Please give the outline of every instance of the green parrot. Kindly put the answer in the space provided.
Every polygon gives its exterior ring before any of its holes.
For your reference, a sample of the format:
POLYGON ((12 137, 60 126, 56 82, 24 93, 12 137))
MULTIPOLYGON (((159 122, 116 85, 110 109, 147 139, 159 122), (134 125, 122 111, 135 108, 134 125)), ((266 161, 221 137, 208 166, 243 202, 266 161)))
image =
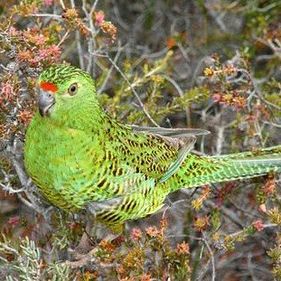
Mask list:
POLYGON ((281 146, 263 149, 258 152, 247 152, 227 155, 213 156, 201 156, 191 152, 196 136, 208 133, 207 131, 198 129, 172 129, 132 126, 124 125, 116 121, 104 111, 98 101, 95 84, 90 75, 82 70, 66 64, 52 66, 42 72, 38 80, 39 93, 38 106, 39 110, 33 118, 27 130, 24 151, 24 159, 27 172, 37 186, 50 203, 68 212, 77 212, 85 210, 96 216, 97 220, 110 226, 121 224, 126 221, 141 218, 157 211, 163 206, 166 196, 170 193, 182 188, 190 188, 202 185, 254 177, 281 170, 281 146))

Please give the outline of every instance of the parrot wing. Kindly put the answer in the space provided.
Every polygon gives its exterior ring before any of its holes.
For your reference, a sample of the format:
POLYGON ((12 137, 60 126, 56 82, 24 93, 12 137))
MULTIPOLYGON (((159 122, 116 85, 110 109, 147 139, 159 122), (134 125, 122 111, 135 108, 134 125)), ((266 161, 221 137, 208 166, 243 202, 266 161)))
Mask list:
POLYGON ((168 169, 163 175, 159 182, 162 183, 166 181, 177 172, 180 167, 182 163, 186 158, 186 157, 193 148, 196 141, 196 136, 204 136, 209 134, 210 132, 206 130, 202 129, 197 129, 189 128, 183 129, 179 128, 171 129, 173 128, 153 127, 145 127, 133 125, 131 126, 133 131, 137 133, 144 133, 155 136, 159 137, 169 144, 175 147, 178 151, 178 155, 174 162, 172 162, 168 169))

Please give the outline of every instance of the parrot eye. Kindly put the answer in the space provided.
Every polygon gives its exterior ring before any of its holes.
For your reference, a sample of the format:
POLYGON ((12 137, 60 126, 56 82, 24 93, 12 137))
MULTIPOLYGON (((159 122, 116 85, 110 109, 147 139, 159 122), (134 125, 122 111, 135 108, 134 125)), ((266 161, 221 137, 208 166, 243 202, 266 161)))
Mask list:
POLYGON ((68 91, 69 95, 73 96, 77 93, 78 87, 77 83, 73 83, 68 89, 68 91))

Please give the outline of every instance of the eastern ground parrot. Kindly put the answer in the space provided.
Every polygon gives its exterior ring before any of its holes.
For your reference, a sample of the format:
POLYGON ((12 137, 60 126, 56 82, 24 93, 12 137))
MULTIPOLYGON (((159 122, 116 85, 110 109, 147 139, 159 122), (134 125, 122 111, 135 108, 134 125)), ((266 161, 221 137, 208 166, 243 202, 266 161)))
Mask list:
POLYGON ((24 151, 24 159, 27 172, 37 186, 50 203, 68 212, 78 212, 82 210, 86 210, 95 215, 99 221, 110 226, 121 224, 126 221, 141 218, 153 213, 161 208, 167 195, 181 188, 190 188, 208 184, 248 178, 264 175, 270 172, 277 172, 281 170, 281 146, 270 147, 257 151, 215 156, 204 156, 191 152, 197 135, 204 135, 208 131, 197 129, 173 129, 133 126, 121 124, 106 113, 99 103, 94 81, 89 74, 78 68, 65 64, 51 66, 42 72, 38 80, 39 97, 38 102, 38 111, 34 116, 27 130, 24 151))

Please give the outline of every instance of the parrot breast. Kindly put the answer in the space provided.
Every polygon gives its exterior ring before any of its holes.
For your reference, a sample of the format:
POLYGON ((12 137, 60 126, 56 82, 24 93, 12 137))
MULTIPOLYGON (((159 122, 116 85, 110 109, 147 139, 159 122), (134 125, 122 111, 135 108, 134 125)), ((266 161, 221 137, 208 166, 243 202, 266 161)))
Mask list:
POLYGON ((65 210, 73 211, 81 208, 86 202, 95 200, 95 193, 88 193, 97 183, 97 173, 95 169, 91 169, 94 161, 99 161, 102 157, 102 152, 98 144, 92 136, 88 136, 85 132, 72 129, 58 128, 51 125, 41 124, 45 118, 35 117, 29 127, 26 135, 25 152, 25 166, 28 173, 46 198, 54 205, 65 210))

